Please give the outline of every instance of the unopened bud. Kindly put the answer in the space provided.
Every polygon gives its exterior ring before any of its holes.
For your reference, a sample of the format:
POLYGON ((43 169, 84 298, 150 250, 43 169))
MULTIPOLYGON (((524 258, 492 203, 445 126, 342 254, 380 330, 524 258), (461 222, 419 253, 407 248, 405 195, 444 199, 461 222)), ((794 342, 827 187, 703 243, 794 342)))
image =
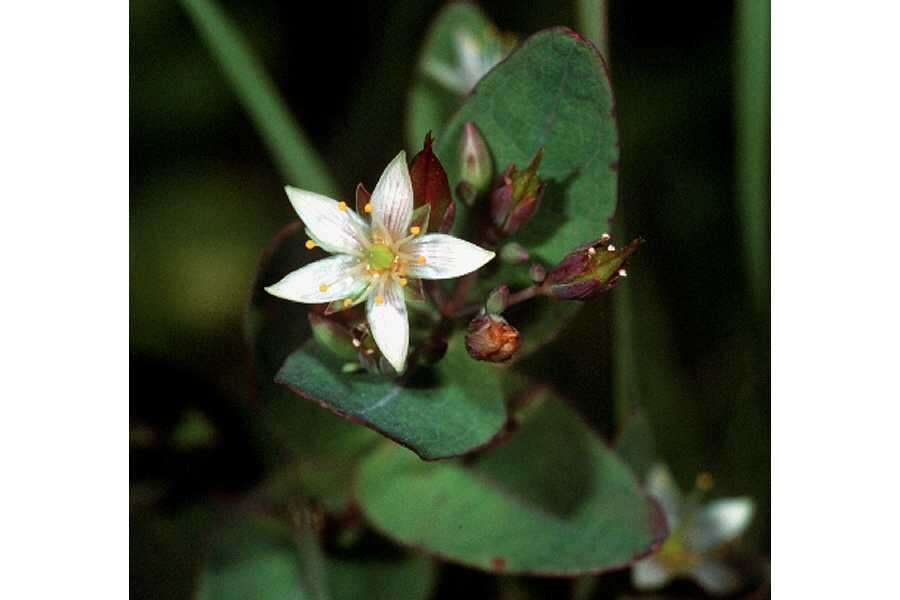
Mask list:
POLYGON ((530 266, 529 271, 529 275, 531 279, 534 283, 541 283, 545 280, 547 275, 546 270, 543 266, 537 263, 535 263, 530 266))
POLYGON ((501 314, 508 306, 510 291, 508 286, 504 284, 491 291, 485 303, 485 309, 487 313, 497 315, 501 314))
POLYGON ((504 262, 510 264, 520 264, 528 260, 530 256, 527 250, 521 244, 514 242, 510 242, 503 246, 500 251, 500 259, 504 262))
POLYGON ((493 167, 489 151, 480 132, 473 122, 469 121, 464 124, 463 131, 459 147, 461 171, 461 180, 469 187, 467 203, 471 205, 475 198, 487 191, 493 176, 493 167))
POLYGON ((353 345, 354 340, 353 336, 347 328, 332 319, 310 311, 308 316, 313 335, 319 344, 344 360, 357 360, 357 348, 353 345))
POLYGON ((569 299, 582 300, 592 298, 614 287, 620 278, 626 276, 624 266, 626 259, 644 242, 639 237, 620 249, 608 244, 609 236, 605 234, 599 240, 579 248, 569 254, 552 270, 547 275, 546 281, 549 285, 551 295, 559 299, 569 299))
POLYGON ((545 185, 540 179, 537 173, 543 154, 542 148, 537 151, 528 167, 520 172, 514 165, 510 165, 502 175, 499 184, 494 190, 491 196, 491 219, 498 233, 502 236, 511 236, 535 214, 544 191, 545 185))
POLYGON ((502 317, 497 315, 486 314, 477 317, 470 322, 465 340, 466 349, 471 357, 477 360, 491 362, 504 362, 510 359, 520 346, 519 332, 502 317))

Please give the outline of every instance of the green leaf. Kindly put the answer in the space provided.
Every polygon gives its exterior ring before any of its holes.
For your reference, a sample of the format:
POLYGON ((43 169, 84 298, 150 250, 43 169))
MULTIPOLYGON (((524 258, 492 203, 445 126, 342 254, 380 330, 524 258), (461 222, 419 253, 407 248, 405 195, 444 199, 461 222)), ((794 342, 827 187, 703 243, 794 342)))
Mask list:
POLYGON ((304 133, 297 125, 264 68, 248 47, 239 32, 213 0, 182 0, 182 4, 194 23, 244 107, 248 112, 273 156, 280 171, 292 184, 332 196, 338 193, 339 188, 323 162, 304 133))
POLYGON ((497 35, 494 26, 481 10, 473 4, 462 2, 455 2, 447 5, 434 20, 421 50, 413 84, 410 92, 407 122, 407 144, 410 149, 416 149, 420 147, 422 139, 430 131, 438 132, 462 103, 463 96, 448 89, 426 74, 424 65, 430 61, 435 61, 442 64, 454 65, 458 59, 456 52, 456 35, 461 32, 469 33, 476 39, 484 39, 497 35))
POLYGON ((656 461, 655 441, 651 425, 642 411, 636 411, 627 418, 616 441, 615 450, 625 463, 628 464, 640 481, 644 481, 648 472, 656 461))
POLYGON ((313 343, 308 343, 288 358, 276 378, 278 382, 289 386, 299 394, 350 420, 361 423, 404 445, 424 459, 431 460, 461 455, 490 443, 503 429, 507 422, 505 400, 523 389, 523 380, 502 367, 474 361, 466 353, 461 334, 450 339, 447 356, 432 369, 417 369, 408 378, 390 379, 380 375, 359 373, 351 375, 340 373, 340 360, 322 351, 313 343))
POLYGON ((319 587, 307 577, 296 542, 292 539, 288 530, 273 520, 254 518, 238 525, 221 530, 214 544, 208 561, 199 581, 197 600, 244 600, 249 597, 258 600, 321 600, 323 596, 319 587))
POLYGON ((327 563, 327 577, 332 600, 426 600, 430 595, 436 580, 436 569, 432 559, 416 554, 393 559, 366 560, 349 558, 338 560, 330 559, 327 563))
POLYGON ((419 548, 449 560, 487 571, 520 574, 568 576, 622 568, 656 548, 666 534, 664 520, 655 503, 648 499, 630 471, 569 406, 550 396, 529 412, 519 431, 505 443, 467 462, 424 463, 394 447, 386 447, 370 455, 360 468, 357 495, 363 513, 374 527, 405 546, 419 548))
POLYGON ((252 515, 222 528, 214 541, 210 555, 200 578, 197 600, 253 599, 258 600, 355 600, 361 598, 371 598, 375 600, 425 600, 433 589, 436 574, 433 563, 428 557, 408 554, 372 559, 365 553, 347 557, 325 554, 314 532, 307 528, 294 532, 275 519, 252 515))
POLYGON ((591 44, 569 29, 557 28, 537 33, 483 78, 435 142, 435 150, 447 171, 452 189, 460 180, 460 165, 457 149, 465 122, 472 121, 478 126, 500 170, 512 163, 524 167, 539 148, 545 149, 538 175, 548 184, 536 216, 513 237, 534 255, 552 266, 577 246, 592 241, 607 230, 616 205, 619 151, 613 95, 604 63, 591 44))

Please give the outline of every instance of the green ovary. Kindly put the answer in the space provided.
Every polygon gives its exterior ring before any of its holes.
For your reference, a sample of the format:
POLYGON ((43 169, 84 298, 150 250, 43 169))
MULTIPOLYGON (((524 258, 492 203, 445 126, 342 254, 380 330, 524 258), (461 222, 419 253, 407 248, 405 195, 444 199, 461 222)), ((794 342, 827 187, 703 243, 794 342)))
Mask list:
POLYGON ((394 260, 395 255, 390 248, 382 244, 373 244, 367 251, 367 261, 370 268, 374 270, 382 270, 390 268, 394 260))

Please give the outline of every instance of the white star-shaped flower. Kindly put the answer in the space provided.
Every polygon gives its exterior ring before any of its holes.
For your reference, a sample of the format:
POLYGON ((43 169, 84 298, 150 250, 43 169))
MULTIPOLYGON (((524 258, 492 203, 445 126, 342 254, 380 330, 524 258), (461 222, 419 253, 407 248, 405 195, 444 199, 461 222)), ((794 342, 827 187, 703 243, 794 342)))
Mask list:
POLYGON ((442 85, 452 91, 460 95, 468 94, 487 73, 505 57, 505 51, 501 41, 493 39, 482 41, 466 30, 457 30, 454 36, 454 48, 457 61, 457 65, 453 66, 431 59, 427 60, 423 66, 424 72, 442 85))
MULTIPOLYGON (((726 595, 740 586, 740 575, 717 556, 717 550, 738 538, 749 527, 754 511, 754 502, 748 497, 724 498, 701 505, 698 493, 683 497, 668 470, 662 465, 656 464, 648 474, 646 488, 659 502, 667 519, 670 535, 656 554, 638 562, 632 567, 632 577, 635 587, 641 590, 659 590, 676 577, 691 578, 712 595, 726 595)), ((698 478, 698 492, 703 492, 702 479, 698 478)))
POLYGON ((454 279, 476 270, 491 260, 496 254, 469 242, 449 235, 425 232, 426 219, 422 225, 413 224, 413 191, 405 153, 400 151, 383 172, 363 212, 371 215, 371 223, 347 205, 316 193, 287 186, 286 191, 310 238, 307 247, 317 246, 334 255, 307 265, 289 274, 276 284, 265 288, 270 294, 290 301, 313 304, 330 303, 332 311, 348 308, 365 301, 367 318, 372 336, 383 356, 398 373, 404 370, 409 344, 409 325, 404 288, 413 279, 454 279))

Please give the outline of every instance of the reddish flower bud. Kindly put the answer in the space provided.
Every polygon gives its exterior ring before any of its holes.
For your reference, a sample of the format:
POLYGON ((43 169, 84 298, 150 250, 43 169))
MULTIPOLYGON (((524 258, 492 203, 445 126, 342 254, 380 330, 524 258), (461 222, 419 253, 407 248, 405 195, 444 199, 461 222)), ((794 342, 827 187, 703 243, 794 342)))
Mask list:
POLYGON ((433 140, 430 131, 425 137, 422 150, 414 156, 410 163, 409 170, 413 190, 414 206, 417 208, 427 204, 431 206, 430 221, 427 226, 429 231, 439 231, 446 220, 448 210, 452 210, 453 203, 448 180, 446 173, 440 161, 432 150, 433 140))
POLYGON ((504 362, 510 359, 520 346, 519 332, 502 317, 497 315, 486 314, 475 318, 470 322, 465 340, 466 349, 471 357, 477 360, 491 362, 504 362))
POLYGON ((609 243, 609 236, 605 234, 600 239, 577 249, 568 255, 552 270, 547 275, 546 279, 551 295, 559 299, 568 299, 583 300, 592 298, 614 287, 620 278, 626 276, 625 261, 639 247, 643 240, 639 238, 634 240, 624 247, 617 249, 609 243))
POLYGON ((543 149, 539 149, 526 169, 519 172, 514 165, 510 165, 502 174, 498 185, 492 193, 490 210, 492 222, 498 234, 504 237, 512 235, 535 214, 544 191, 545 185, 536 174, 543 155, 543 149))

